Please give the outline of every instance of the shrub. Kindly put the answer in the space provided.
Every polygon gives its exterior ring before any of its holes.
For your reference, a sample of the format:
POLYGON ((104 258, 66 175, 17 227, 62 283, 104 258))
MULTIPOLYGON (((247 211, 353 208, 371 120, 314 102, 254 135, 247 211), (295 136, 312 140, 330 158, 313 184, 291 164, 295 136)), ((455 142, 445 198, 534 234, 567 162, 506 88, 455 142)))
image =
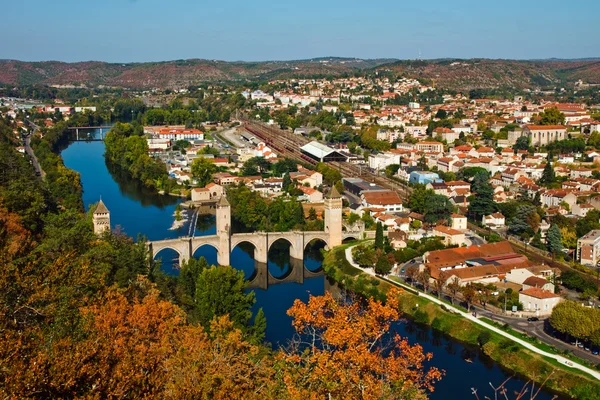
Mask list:
POLYGON ((428 314, 424 311, 420 310, 417 310, 414 314, 414 321, 421 324, 429 324, 429 318, 428 314))
POLYGON ((478 336, 477 340, 478 344, 482 347, 490 341, 491 337, 490 331, 484 330, 478 336))

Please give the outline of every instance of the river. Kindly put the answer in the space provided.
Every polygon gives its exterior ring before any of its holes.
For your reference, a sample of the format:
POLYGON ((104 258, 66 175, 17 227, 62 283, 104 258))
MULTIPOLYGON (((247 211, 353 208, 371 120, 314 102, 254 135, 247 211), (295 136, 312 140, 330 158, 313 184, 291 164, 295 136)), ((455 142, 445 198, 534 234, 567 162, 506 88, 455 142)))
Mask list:
MULTIPOLYGON (((62 153, 65 165, 81 174, 81 180, 84 191, 83 198, 86 209, 101 198, 110 211, 112 228, 120 230, 135 238, 140 233, 151 240, 171 238, 187 235, 190 230, 189 222, 178 230, 171 230, 176 206, 182 200, 175 197, 157 195, 146 190, 114 168, 110 168, 104 163, 104 142, 76 142, 69 145, 62 153)), ((446 371, 444 379, 436 385, 436 391, 429 396, 435 400, 476 398, 471 394, 473 387, 479 389, 478 394, 482 400, 485 395, 494 398, 490 383, 497 387, 511 375, 476 349, 469 348, 427 327, 422 327, 408 321, 394 324, 394 329, 403 337, 407 337, 410 342, 422 344, 424 351, 435 354, 430 364, 446 371)), ((263 307, 267 320, 266 339, 274 345, 284 344, 294 335, 291 320, 286 313, 296 299, 307 301, 310 295, 322 295, 330 286, 324 276, 305 280, 303 284, 285 283, 270 286, 267 290, 255 290, 257 300, 255 308, 263 307)), ((283 276, 290 267, 287 246, 283 245, 269 252, 269 272, 275 277, 283 276)), ((233 267, 243 270, 246 276, 250 276, 255 268, 251 250, 238 246, 232 251, 231 262, 233 267)), ((193 229, 195 235, 215 234, 214 217, 201 218, 193 229)), ((316 271, 321 265, 322 257, 318 246, 305 252, 305 266, 316 271)), ((178 274, 171 264, 176 255, 166 250, 158 254, 163 261, 163 270, 170 274, 178 274)), ((205 256, 209 263, 216 264, 216 250, 209 246, 203 246, 194 253, 194 257, 205 256)), ((514 377, 507 385, 509 389, 509 399, 515 398, 513 392, 520 389, 525 382, 514 377)), ((538 400, 552 399, 552 395, 548 392, 540 392, 538 400)))

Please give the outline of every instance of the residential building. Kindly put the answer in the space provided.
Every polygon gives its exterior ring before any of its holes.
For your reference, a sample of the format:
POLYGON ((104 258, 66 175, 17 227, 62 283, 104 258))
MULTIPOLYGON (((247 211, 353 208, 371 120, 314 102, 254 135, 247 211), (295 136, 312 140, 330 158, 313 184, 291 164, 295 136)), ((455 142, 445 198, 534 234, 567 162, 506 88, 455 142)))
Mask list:
POLYGON ((488 215, 483 217, 482 220, 483 225, 491 229, 496 229, 501 228, 505 226, 505 217, 500 213, 493 213, 495 214, 488 215))
POLYGON ((443 143, 434 141, 422 141, 424 142, 419 142, 415 144, 415 149, 419 151, 438 153, 442 153, 444 149, 444 147, 443 143))
POLYGON ((159 130, 158 135, 159 139, 184 140, 204 140, 204 133, 198 129, 176 128, 164 128, 159 130))
POLYGON ((534 313, 538 316, 546 316, 551 314, 554 307, 562 300, 560 296, 549 291, 534 287, 520 291, 519 294, 519 300, 523 305, 525 311, 534 313))
POLYGON ((467 217, 463 215, 457 214, 452 214, 451 217, 451 228, 458 230, 463 230, 461 231, 467 230, 467 217))
POLYGON ((425 171, 412 171, 409 176, 409 183, 427 184, 431 182, 437 182, 442 181, 437 173, 425 171))
POLYGON ((581 264, 588 266, 597 266, 600 259, 600 230, 592 230, 582 237, 578 239, 577 244, 577 258, 581 264))
POLYGON ((402 201, 399 196, 397 192, 389 190, 368 190, 361 193, 362 206, 369 207, 384 208, 388 212, 399 212, 403 211, 402 201))
POLYGON ((446 246, 452 245, 461 246, 465 241, 465 233, 461 231, 451 228, 444 226, 437 226, 433 228, 433 235, 436 236, 442 237, 444 242, 446 246))

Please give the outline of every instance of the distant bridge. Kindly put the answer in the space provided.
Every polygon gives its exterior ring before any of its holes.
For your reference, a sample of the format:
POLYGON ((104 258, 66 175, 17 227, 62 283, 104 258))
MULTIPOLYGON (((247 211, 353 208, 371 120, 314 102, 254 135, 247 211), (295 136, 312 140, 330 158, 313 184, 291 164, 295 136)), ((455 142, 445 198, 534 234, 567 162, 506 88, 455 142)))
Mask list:
POLYGON ((103 130, 104 130, 112 128, 112 126, 86 126, 82 127, 69 127, 68 129, 76 132, 76 140, 78 141, 80 140, 79 135, 79 130, 90 130, 95 129, 100 130, 100 139, 86 139, 84 140, 97 141, 103 141, 104 137, 103 130))

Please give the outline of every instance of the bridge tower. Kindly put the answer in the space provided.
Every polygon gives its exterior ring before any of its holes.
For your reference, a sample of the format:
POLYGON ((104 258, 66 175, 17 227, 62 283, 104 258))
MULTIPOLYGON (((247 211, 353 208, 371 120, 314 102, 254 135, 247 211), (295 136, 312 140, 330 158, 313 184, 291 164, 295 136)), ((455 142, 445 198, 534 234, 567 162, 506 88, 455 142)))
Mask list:
POLYGON ((94 234, 100 235, 104 232, 110 229, 110 213, 109 211, 101 199, 100 199, 93 213, 93 218, 94 234))
POLYGON ((225 194, 223 194, 216 205, 216 233, 219 238, 218 261, 218 265, 230 265, 230 252, 231 238, 230 234, 231 228, 231 208, 225 194))
POLYGON ((329 236, 329 241, 328 245, 332 248, 342 244, 342 201, 341 196, 335 186, 334 186, 324 201, 324 219, 325 231, 329 236))

